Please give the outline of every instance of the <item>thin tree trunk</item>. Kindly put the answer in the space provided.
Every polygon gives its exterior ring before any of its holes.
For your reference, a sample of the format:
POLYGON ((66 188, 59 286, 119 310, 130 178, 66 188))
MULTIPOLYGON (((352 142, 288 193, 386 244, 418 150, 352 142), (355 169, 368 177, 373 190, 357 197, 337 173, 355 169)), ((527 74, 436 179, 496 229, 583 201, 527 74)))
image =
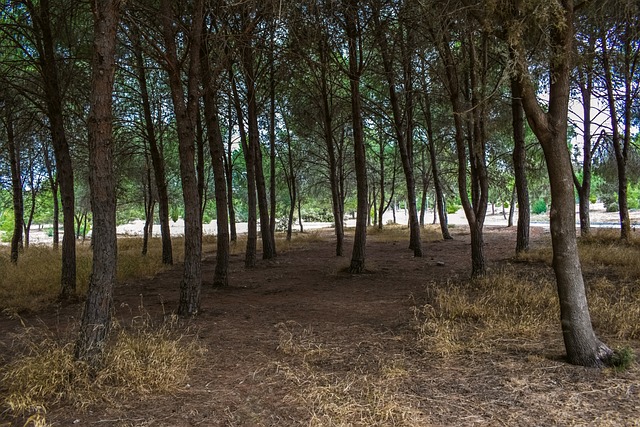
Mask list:
POLYGON ((206 191, 205 186, 206 182, 205 175, 204 145, 205 145, 204 137, 204 133, 200 111, 199 102, 198 105, 196 115, 196 171, 198 196, 200 207, 200 222, 202 224, 207 201, 206 198, 206 191))
POLYGON ((440 173, 438 165, 434 138, 430 98, 426 91, 423 98, 423 109, 427 130, 427 134, 428 146, 431 164, 431 169, 435 192, 434 211, 434 223, 435 225, 436 210, 440 219, 440 228, 443 239, 451 241, 452 237, 448 229, 448 221, 443 191, 440 177, 440 173))
POLYGON ((147 255, 149 238, 152 233, 154 218, 155 204, 155 200, 152 189, 151 172, 151 168, 149 164, 147 154, 145 153, 146 160, 145 162, 146 176, 143 182, 144 192, 145 222, 143 229, 143 242, 141 254, 145 256, 147 255))
POLYGON ((228 118, 227 141, 226 154, 224 158, 225 164, 225 171, 227 194, 227 202, 229 217, 230 235, 230 239, 233 243, 237 241, 236 220, 235 210, 233 202, 233 140, 232 136, 233 122, 232 112, 233 108, 230 95, 228 102, 228 109, 227 114, 228 118))
POLYGON ((227 204, 227 194, 224 163, 225 151, 219 119, 219 113, 217 103, 217 83, 218 73, 214 74, 209 63, 209 58, 207 42, 203 38, 202 45, 201 66, 204 91, 204 105, 208 142, 214 176, 216 209, 217 235, 216 266, 213 281, 214 286, 227 286, 229 282, 228 275, 230 250, 229 235, 229 226, 227 204))
POLYGON ((118 26, 120 0, 100 1, 93 0, 92 5, 94 20, 94 32, 90 105, 90 111, 88 120, 91 203, 93 211, 93 257, 92 270, 85 307, 83 312, 79 336, 75 351, 76 358, 87 361, 95 369, 101 365, 106 342, 111 326, 112 294, 116 279, 117 261, 115 177, 113 173, 112 98, 115 68, 116 34, 118 26))
POLYGON ((23 238, 23 223, 24 211, 23 190, 21 178, 20 163, 20 150, 19 145, 15 137, 12 106, 8 105, 6 108, 6 118, 7 146, 9 153, 11 176, 11 180, 14 220, 13 234, 11 241, 11 253, 10 258, 12 263, 17 264, 23 238))
POLYGON ((354 143, 357 196, 357 208, 356 227, 352 255, 349 272, 353 274, 364 273, 366 252, 366 240, 368 209, 367 198, 368 194, 365 147, 364 141, 360 89, 360 78, 362 71, 361 59, 358 54, 359 50, 358 16, 359 12, 358 0, 351 0, 346 6, 345 17, 348 46, 349 67, 348 74, 350 82, 352 128, 354 143))
POLYGON ((275 104, 276 90, 276 83, 274 65, 274 57, 275 43, 274 45, 275 33, 271 34, 271 44, 269 52, 269 96, 270 100, 269 109, 269 127, 270 167, 270 192, 269 190, 270 201, 269 205, 270 209, 270 219, 269 230, 273 244, 274 254, 276 250, 275 245, 275 231, 277 210, 276 189, 276 134, 275 130, 276 124, 275 104))
POLYGON ((515 186, 518 202, 518 216, 516 246, 516 255, 529 249, 530 207, 527 177, 526 176, 526 154, 524 112, 522 105, 522 94, 521 85, 517 82, 515 78, 511 78, 512 104, 512 119, 514 143, 513 160, 515 179, 515 186))
POLYGON ((34 21, 34 25, 39 25, 42 37, 42 42, 39 60, 44 86, 47 114, 50 123, 52 142, 54 152, 63 213, 63 223, 61 285, 60 298, 64 300, 74 297, 76 290, 76 243, 74 233, 74 223, 75 203, 73 170, 69 147, 64 127, 64 123, 61 92, 59 87, 58 72, 52 33, 49 0, 40 0, 38 12, 33 9, 31 14, 39 18, 34 21))
MULTIPOLYGON (((409 248, 413 250, 415 257, 422 257, 422 246, 420 236, 420 227, 416 204, 415 181, 413 168, 412 137, 412 130, 410 109, 409 108, 410 102, 407 102, 407 108, 404 114, 402 113, 397 93, 392 60, 387 44, 386 33, 381 26, 379 16, 374 16, 378 29, 377 33, 378 45, 380 50, 388 86, 389 97, 392 108, 393 122, 397 141, 401 156, 401 161, 405 177, 409 212, 409 217, 410 237, 409 248), (403 117, 407 117, 406 123, 403 123, 403 117)), ((405 82, 405 88, 409 93, 411 89, 407 87, 407 82, 405 82)))
POLYGON ((49 146, 44 146, 43 155, 48 179, 52 194, 53 210, 53 243, 53 248, 57 250, 59 246, 59 209, 58 186, 57 176, 54 175, 53 168, 49 154, 49 146))
POLYGON ((515 215, 515 206, 517 203, 517 189, 515 185, 513 186, 510 203, 509 212, 507 223, 507 227, 513 227, 513 219, 515 215))
POLYGON ((133 41, 133 49, 136 62, 137 75, 142 103, 146 138, 149 145, 149 150, 153 167, 154 176, 158 197, 158 210, 161 233, 162 249, 162 263, 166 265, 173 265, 172 245, 169 218, 169 204, 164 159, 157 140, 149 97, 146 74, 139 31, 134 28, 133 41))
POLYGON ((235 80, 231 74, 231 81, 234 101, 238 122, 239 131, 246 168, 247 180, 247 189, 248 195, 247 199, 248 219, 248 226, 247 241, 245 253, 245 267, 250 268, 255 267, 256 263, 257 233, 257 205, 256 196, 255 163, 255 153, 253 149, 250 149, 247 139, 246 129, 244 125, 243 113, 235 80))

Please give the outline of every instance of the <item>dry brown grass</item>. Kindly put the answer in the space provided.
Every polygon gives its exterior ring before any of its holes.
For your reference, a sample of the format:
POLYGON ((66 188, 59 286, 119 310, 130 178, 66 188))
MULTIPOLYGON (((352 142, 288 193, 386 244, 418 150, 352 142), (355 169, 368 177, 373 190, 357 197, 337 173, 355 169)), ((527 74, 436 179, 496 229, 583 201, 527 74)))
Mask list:
MULTIPOLYGON (((409 228, 407 225, 395 224, 389 224, 384 226, 382 230, 377 227, 368 227, 366 234, 376 241, 383 242, 387 242, 403 240, 409 240, 409 228)), ((421 228, 421 240, 424 242, 430 242, 442 240, 442 236, 439 225, 433 225, 429 224, 421 228)))
POLYGON ((424 425, 410 398, 405 393, 409 373, 401 356, 386 354, 383 349, 364 341, 355 346, 347 346, 336 343, 295 322, 287 322, 276 325, 279 332, 279 349, 287 358, 274 363, 274 375, 284 381, 289 392, 285 400, 304 413, 307 426, 407 426, 424 425))
POLYGON ((444 286, 433 284, 428 287, 428 303, 414 309, 414 326, 417 333, 417 341, 425 351, 445 357, 465 352, 492 352, 496 347, 509 346, 526 346, 527 342, 540 340, 541 334, 555 325, 558 309, 557 299, 553 285, 549 278, 541 277, 523 277, 512 267, 474 281, 458 283, 451 282, 444 286))
MULTIPOLYGON (((50 247, 37 245, 33 245, 21 254, 17 265, 10 264, 8 247, 0 247, 0 270, 3 274, 0 278, 0 309, 11 315, 24 312, 38 312, 55 303, 59 294, 60 286, 61 264, 60 252, 50 247)), ((147 257, 141 255, 142 243, 141 238, 118 238, 118 265, 117 280, 127 281, 150 277, 165 269, 161 262, 161 239, 150 239, 147 257)), ((77 291, 81 296, 86 293, 92 266, 92 254, 89 243, 77 245, 76 259, 77 291)), ((178 238, 173 241, 174 262, 179 262, 183 256, 183 239, 178 238)))
POLYGON ((92 372, 85 363, 76 361, 73 356, 73 343, 71 339, 55 337, 46 327, 26 328, 13 337, 15 349, 23 355, 0 369, 2 384, 0 391, 0 401, 3 409, 13 416, 30 416, 29 420, 35 425, 46 425, 46 408, 60 404, 83 408, 99 402, 107 402, 111 405, 117 405, 129 396, 147 396, 157 393, 167 393, 185 387, 190 369, 204 355, 204 349, 197 343, 195 338, 178 325, 176 317, 156 327, 145 319, 126 329, 115 325, 105 357, 103 367, 96 372, 92 372))

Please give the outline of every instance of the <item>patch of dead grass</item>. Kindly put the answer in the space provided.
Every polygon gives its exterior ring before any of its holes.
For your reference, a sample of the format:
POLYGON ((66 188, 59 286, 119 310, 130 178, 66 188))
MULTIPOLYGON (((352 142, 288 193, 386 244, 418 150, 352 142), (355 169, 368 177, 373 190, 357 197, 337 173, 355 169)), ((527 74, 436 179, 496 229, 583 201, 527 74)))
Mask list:
POLYGON ((135 324, 128 328, 122 328, 116 324, 106 351, 103 367, 94 373, 85 363, 73 358, 74 342, 70 339, 58 338, 45 327, 27 327, 13 338, 17 353, 21 355, 0 369, 2 384, 0 388, 0 401, 3 409, 13 416, 29 416, 27 424, 46 425, 46 410, 49 406, 60 404, 83 408, 105 401, 110 405, 114 405, 133 395, 137 397, 172 392, 183 388, 186 384, 189 372, 196 362, 204 355, 205 349, 199 345, 194 337, 179 327, 177 317, 156 326, 147 321, 135 324))

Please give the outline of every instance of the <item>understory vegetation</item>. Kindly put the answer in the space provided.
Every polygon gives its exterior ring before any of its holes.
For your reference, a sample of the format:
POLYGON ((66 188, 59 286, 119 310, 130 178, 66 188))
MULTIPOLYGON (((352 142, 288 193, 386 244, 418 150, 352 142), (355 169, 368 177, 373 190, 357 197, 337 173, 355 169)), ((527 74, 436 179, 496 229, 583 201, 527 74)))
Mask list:
MULTIPOLYGON (((618 369, 606 369, 595 379, 583 368, 570 367, 552 350, 561 338, 557 325, 558 307, 554 278, 550 267, 551 249, 544 237, 531 251, 496 265, 484 278, 470 280, 447 277, 425 281, 421 292, 412 294, 411 312, 400 313, 401 324, 372 336, 361 326, 349 326, 350 331, 322 330, 294 321, 275 323, 275 353, 245 381, 281 390, 292 417, 287 425, 329 426, 389 426, 442 425, 454 415, 463 425, 496 423, 529 425, 555 399, 565 405, 552 416, 558 424, 595 422, 599 425, 620 425, 630 422, 613 407, 595 409, 588 393, 604 399, 608 393, 631 393, 639 372, 633 354, 640 340, 640 278, 636 261, 640 253, 640 240, 622 244, 615 232, 601 231, 579 241, 594 328, 617 349, 618 369), (466 382, 485 384, 486 390, 477 389, 466 382), (600 387, 589 391, 596 380, 600 387), (586 377, 571 379, 579 372, 586 377), (575 409, 588 407, 579 415, 575 409)), ((28 425, 48 427, 50 410, 66 406, 82 411, 102 405, 118 407, 133 396, 142 401, 167 394, 189 393, 189 382, 195 368, 214 363, 221 348, 209 348, 199 339, 198 320, 187 322, 167 313, 152 315, 144 305, 143 294, 138 307, 130 307, 132 318, 127 324, 116 324, 106 351, 104 366, 95 373, 72 357, 76 325, 25 325, 19 333, 0 337, 0 392, 1 418, 20 419, 28 425)), ((0 286, 3 312, 15 318, 54 311, 57 280, 52 265, 58 265, 56 251, 37 247, 27 249, 18 266, 9 266, 7 249, 2 246, 0 254, 5 273, 0 286), (22 277, 24 286, 14 285, 22 277), (8 291, 25 287, 20 293, 8 291)), ((139 240, 129 238, 119 241, 120 280, 132 282, 153 276, 166 268, 152 261, 161 257, 158 242, 152 242, 147 258, 141 257, 139 240)), ((281 253, 307 251, 312 253, 327 235, 306 233, 295 235, 292 242, 280 241, 281 253)), ((389 227, 389 231, 370 230, 374 242, 394 242, 406 237, 407 227, 389 227)), ((206 238, 205 253, 213 252, 215 238, 206 238)), ((82 248, 82 259, 89 261, 89 247, 82 248)), ((379 266, 372 265, 371 276, 380 272, 379 266)), ((229 426, 240 422, 228 414, 229 426)), ((424 240, 434 242, 428 229, 424 240)))

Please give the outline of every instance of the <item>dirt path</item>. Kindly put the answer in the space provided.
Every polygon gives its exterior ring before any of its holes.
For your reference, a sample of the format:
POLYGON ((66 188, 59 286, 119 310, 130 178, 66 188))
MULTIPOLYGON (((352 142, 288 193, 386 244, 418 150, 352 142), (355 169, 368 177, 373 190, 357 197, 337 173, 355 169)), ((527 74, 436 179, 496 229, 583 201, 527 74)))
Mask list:
MULTIPOLYGON (((171 396, 140 400, 133 398, 116 407, 97 406, 85 412, 67 408, 51 408, 48 417, 57 425, 140 426, 199 426, 373 425, 373 418, 366 418, 367 411, 389 411, 387 422, 376 422, 381 425, 515 425, 548 425, 554 421, 543 407, 527 404, 529 398, 513 389, 512 379, 518 375, 518 358, 529 356, 520 354, 503 355, 500 368, 492 359, 452 360, 446 366, 435 364, 412 352, 415 335, 411 328, 414 307, 424 299, 430 283, 469 275, 470 267, 469 237, 463 228, 455 227, 453 241, 425 242, 423 259, 413 258, 404 241, 379 241, 375 235, 370 236, 367 251, 367 273, 358 276, 344 273, 349 257, 336 258, 330 233, 295 250, 281 251, 275 260, 260 261, 255 269, 245 270, 242 255, 231 256, 231 287, 215 289, 211 285, 215 260, 209 253, 204 262, 202 310, 198 318, 186 321, 186 325, 208 351, 204 363, 196 369, 183 391, 171 396), (360 422, 334 423, 321 415, 342 408, 364 411, 360 422), (349 393, 365 378, 374 378, 378 386, 367 389, 373 395, 356 397, 349 393), (315 395, 320 389, 337 408, 324 409, 325 398, 315 395), (399 378, 387 376, 396 371, 399 378)), ((180 265, 148 281, 118 285, 115 294, 116 319, 125 325, 142 312, 158 319, 177 307, 180 265)), ((558 363, 562 351, 559 334, 552 330, 550 342, 539 344, 547 347, 545 365, 563 374, 563 381, 583 381, 586 388, 599 374, 558 363)), ((516 238, 512 229, 488 227, 485 242, 490 266, 498 266, 512 256, 516 238)), ((57 313, 38 318, 62 332, 75 323, 79 310, 78 305, 61 308, 57 313)), ((631 391, 628 412, 638 408, 638 391, 631 391)), ((4 318, 1 326, 7 330, 21 327, 4 318)), ((540 240, 543 232, 534 228, 532 238, 540 240)))

